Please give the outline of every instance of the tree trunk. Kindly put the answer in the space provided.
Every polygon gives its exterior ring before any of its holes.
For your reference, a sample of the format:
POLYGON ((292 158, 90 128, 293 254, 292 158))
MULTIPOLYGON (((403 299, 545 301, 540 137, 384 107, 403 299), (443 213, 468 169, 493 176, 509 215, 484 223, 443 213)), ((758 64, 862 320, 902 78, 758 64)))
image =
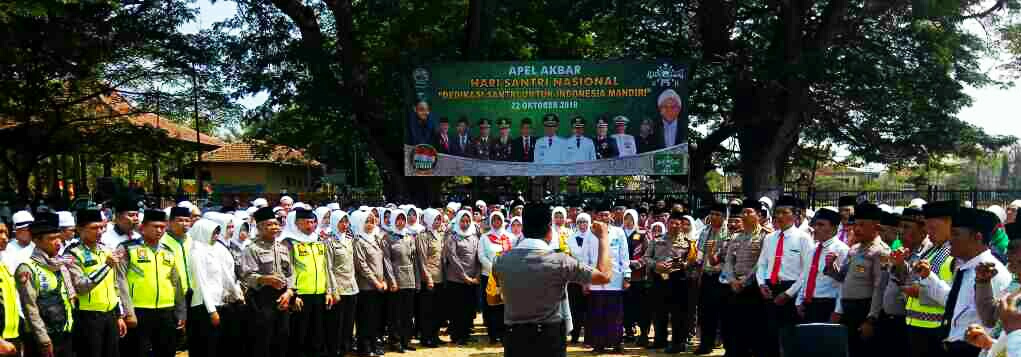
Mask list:
POLYGON ((783 177, 778 177, 778 172, 782 172, 783 168, 781 163, 785 161, 790 149, 789 143, 792 139, 780 133, 777 125, 772 121, 767 121, 761 124, 745 127, 737 136, 741 147, 740 165, 742 172, 742 190, 747 197, 757 198, 764 196, 775 196, 783 191, 783 177))
POLYGON ((79 154, 78 157, 78 176, 76 180, 78 184, 76 190, 79 193, 83 196, 88 196, 90 190, 88 184, 88 162, 87 164, 88 157, 84 154, 79 154))

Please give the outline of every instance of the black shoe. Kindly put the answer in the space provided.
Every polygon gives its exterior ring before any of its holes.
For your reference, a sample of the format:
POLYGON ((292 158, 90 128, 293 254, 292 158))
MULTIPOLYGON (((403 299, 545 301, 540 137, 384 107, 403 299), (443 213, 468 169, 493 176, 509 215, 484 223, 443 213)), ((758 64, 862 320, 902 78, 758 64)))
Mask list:
POLYGON ((636 346, 641 347, 646 347, 650 344, 649 343, 648 339, 644 337, 639 337, 641 338, 637 338, 636 342, 636 346))
POLYGON ((667 347, 667 343, 665 342, 654 342, 653 344, 647 347, 647 349, 653 350, 666 348, 667 347))
POLYGON ((601 354, 605 352, 605 348, 603 347, 594 347, 592 353, 595 354, 601 354))
POLYGON ((466 338, 461 340, 457 340, 453 342, 458 346, 467 346, 469 343, 466 338))
POLYGON ((614 350, 614 354, 615 353, 621 354, 625 352, 624 348, 622 344, 618 344, 613 350, 614 350))
POLYGON ((412 352, 417 350, 417 349, 411 346, 406 344, 406 345, 401 346, 401 349, 404 350, 408 351, 412 351, 412 352))
POLYGON ((664 353, 669 354, 674 354, 685 353, 687 350, 687 346, 683 344, 679 345, 673 345, 668 348, 664 351, 664 353))
POLYGON ((704 348, 701 346, 692 354, 696 355, 705 355, 710 354, 714 351, 713 350, 712 348, 704 348))

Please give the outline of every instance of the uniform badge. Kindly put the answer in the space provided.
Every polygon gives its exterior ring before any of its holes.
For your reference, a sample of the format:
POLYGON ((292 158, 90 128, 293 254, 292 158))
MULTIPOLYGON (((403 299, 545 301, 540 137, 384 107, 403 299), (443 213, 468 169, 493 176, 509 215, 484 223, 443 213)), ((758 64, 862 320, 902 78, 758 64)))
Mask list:
POLYGON ((168 254, 164 254, 163 257, 163 263, 166 265, 172 265, 173 261, 174 258, 170 255, 168 254))
POLYGON ((138 249, 136 250, 137 256, 137 261, 140 262, 149 262, 148 253, 145 249, 138 249))
POLYGON ((41 274, 39 278, 39 282, 40 290, 44 291, 49 290, 50 286, 50 283, 47 278, 44 274, 41 274))
POLYGON ((861 265, 855 265, 854 268, 857 273, 864 273, 866 269, 865 270, 865 266, 861 265))
POLYGON ((306 256, 310 253, 309 252, 307 247, 303 245, 297 245, 296 248, 297 246, 298 255, 301 256, 306 256))

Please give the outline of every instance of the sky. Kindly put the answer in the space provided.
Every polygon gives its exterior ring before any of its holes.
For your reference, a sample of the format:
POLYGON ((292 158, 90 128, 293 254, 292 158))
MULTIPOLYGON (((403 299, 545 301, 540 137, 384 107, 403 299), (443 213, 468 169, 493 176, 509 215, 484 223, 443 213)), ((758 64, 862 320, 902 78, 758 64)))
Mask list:
MULTIPOLYGON (((988 134, 1011 135, 1021 138, 1021 114, 1018 109, 1018 101, 1021 101, 1021 86, 1016 86, 1006 89, 996 87, 974 88, 969 86, 965 88, 965 92, 973 98, 972 106, 962 109, 958 117, 985 130, 988 134)), ((216 22, 223 20, 234 15, 236 11, 234 2, 222 0, 212 3, 208 0, 199 0, 197 5, 200 10, 198 21, 189 23, 181 27, 182 32, 193 33, 201 29, 208 29, 216 22)), ((1005 74, 996 70, 997 65, 1007 62, 1002 55, 1001 57, 985 57, 981 62, 983 70, 988 71, 996 78, 1003 79, 1005 74)), ((241 99, 241 104, 251 108, 260 104, 267 99, 265 93, 241 99)), ((975 21, 964 26, 972 32, 982 32, 982 27, 975 21)))

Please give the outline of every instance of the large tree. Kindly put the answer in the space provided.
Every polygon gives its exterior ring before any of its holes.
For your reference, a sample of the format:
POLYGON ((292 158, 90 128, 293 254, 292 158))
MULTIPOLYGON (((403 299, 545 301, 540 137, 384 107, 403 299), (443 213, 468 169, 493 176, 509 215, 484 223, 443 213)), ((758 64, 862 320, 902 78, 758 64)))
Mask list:
POLYGON ((643 58, 669 57, 689 60, 695 68, 688 107, 694 123, 708 129, 706 133, 693 132, 692 167, 694 190, 708 191, 703 176, 719 163, 731 159, 742 174, 745 193, 756 195, 780 186, 791 155, 803 137, 843 146, 865 161, 905 165, 920 164, 949 153, 999 147, 1014 140, 1010 137, 990 136, 954 115, 971 102, 962 85, 982 86, 996 83, 979 70, 977 60, 987 49, 987 42, 962 30, 962 21, 1001 15, 1016 0, 999 0, 990 8, 981 8, 981 1, 745 0, 520 1, 468 0, 415 1, 285 0, 241 0, 237 17, 222 24, 234 64, 230 68, 244 94, 268 91, 271 99, 263 110, 298 107, 318 114, 288 123, 317 136, 315 128, 345 128, 359 131, 358 139, 388 174, 388 188, 400 195, 409 185, 403 176, 399 129, 405 112, 408 69, 420 62, 462 59, 493 60, 643 58), (734 153, 721 145, 729 139, 737 139, 739 149, 734 153))

